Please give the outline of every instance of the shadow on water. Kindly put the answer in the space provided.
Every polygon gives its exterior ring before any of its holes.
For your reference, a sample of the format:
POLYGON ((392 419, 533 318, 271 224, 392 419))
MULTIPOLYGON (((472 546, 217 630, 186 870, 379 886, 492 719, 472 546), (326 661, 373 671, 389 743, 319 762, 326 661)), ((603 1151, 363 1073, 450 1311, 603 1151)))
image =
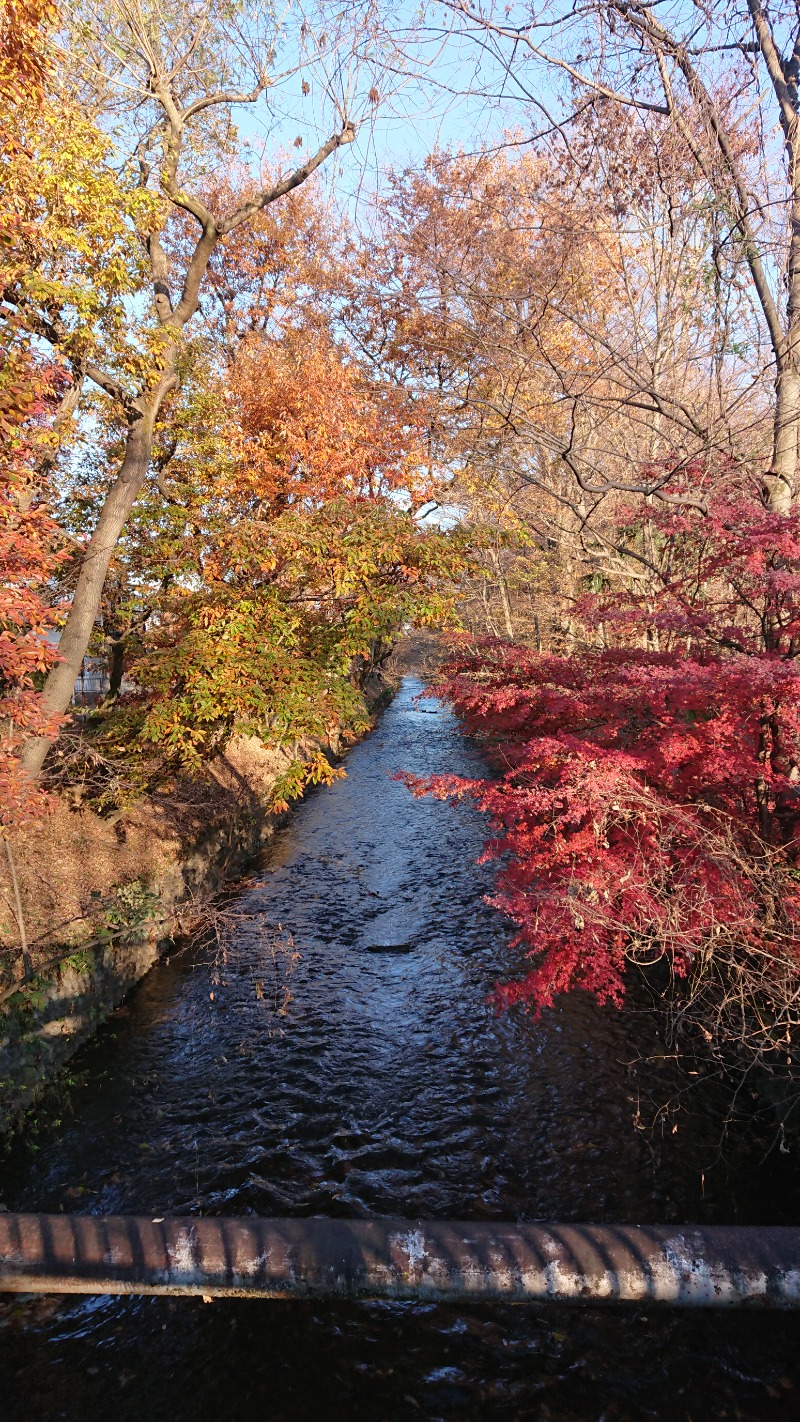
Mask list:
MULTIPOLYGON (((390 777, 392 771, 482 773, 483 764, 444 708, 413 702, 420 685, 409 677, 373 736, 350 752, 347 779, 308 798, 275 843, 265 867, 238 901, 234 932, 223 953, 202 949, 156 968, 75 1062, 76 1085, 60 1125, 4 1161, 0 1193, 9 1208, 84 1212, 365 1215, 640 1222, 792 1222, 797 1177, 793 1159, 733 1147, 719 1162, 719 1125, 701 1096, 664 1136, 646 1136, 633 1127, 636 1111, 670 1089, 663 1070, 641 1059, 660 1054, 645 1020, 574 997, 538 1025, 521 1015, 496 1016, 485 1000, 494 981, 512 969, 503 925, 482 900, 492 883, 491 866, 476 866, 485 828, 471 809, 415 800, 390 777)), ((0 1374, 5 1418, 160 1418, 511 1418, 572 1419, 785 1418, 800 1416, 800 1320, 782 1318, 415 1305, 46 1298, 4 1306, 0 1318, 0 1374)))

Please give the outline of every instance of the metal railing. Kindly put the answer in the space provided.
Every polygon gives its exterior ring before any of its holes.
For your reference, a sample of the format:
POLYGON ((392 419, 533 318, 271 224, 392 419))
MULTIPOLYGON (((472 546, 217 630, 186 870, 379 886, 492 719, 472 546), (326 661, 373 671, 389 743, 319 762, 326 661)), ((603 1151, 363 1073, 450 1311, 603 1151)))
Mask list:
POLYGON ((32 1215, 0 1213, 0 1291, 105 1294, 153 1294, 284 1298, 325 1297, 420 1299, 440 1302, 495 1300, 518 1303, 626 1303, 711 1307, 750 1305, 785 1309, 800 1307, 800 1229, 789 1228, 550 1225, 444 1221, 366 1220, 32 1215))

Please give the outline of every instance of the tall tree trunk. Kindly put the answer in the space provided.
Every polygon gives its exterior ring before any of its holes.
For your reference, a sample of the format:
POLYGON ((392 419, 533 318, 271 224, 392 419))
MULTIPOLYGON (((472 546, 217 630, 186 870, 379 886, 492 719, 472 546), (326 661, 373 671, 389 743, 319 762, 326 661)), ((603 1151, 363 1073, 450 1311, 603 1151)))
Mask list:
POLYGON ((785 339, 776 340, 769 314, 765 309, 776 359, 776 402, 772 467, 764 481, 764 501, 773 512, 790 513, 797 491, 798 435, 800 431, 800 154, 798 150, 798 61, 800 57, 800 35, 796 35, 790 57, 784 57, 775 38, 775 22, 763 0, 746 0, 756 38, 777 102, 788 167, 789 217, 789 244, 786 275, 785 339))
POLYGON ((776 396, 772 462, 770 470, 764 477, 764 499, 771 512, 787 514, 791 511, 796 482, 798 438, 800 430, 800 380, 792 357, 787 355, 784 368, 778 371, 776 382, 776 396))
POLYGON ((507 583, 503 572, 501 562, 497 550, 492 547, 489 551, 489 555, 496 574, 500 594, 506 632, 508 639, 513 641, 515 634, 510 600, 507 583))
POLYGON ((793 132, 790 148, 790 168, 792 179, 792 197, 790 209, 790 235, 787 271, 786 337, 783 346, 776 353, 776 399, 772 466, 764 481, 765 502, 772 512, 788 514, 798 494, 798 446, 800 442, 800 178, 793 132))
MULTIPOLYGON (((149 398, 143 412, 133 418, 130 425, 123 460, 117 476, 108 492, 96 526, 85 552, 71 608, 58 647, 59 660, 49 672, 42 694, 42 705, 47 714, 57 716, 67 711, 99 611, 104 583, 110 560, 127 518, 147 476, 150 460, 154 422, 168 385, 163 379, 158 388, 149 398)), ((26 771, 32 778, 39 774, 52 743, 51 738, 42 736, 31 739, 25 746, 22 759, 26 771)))

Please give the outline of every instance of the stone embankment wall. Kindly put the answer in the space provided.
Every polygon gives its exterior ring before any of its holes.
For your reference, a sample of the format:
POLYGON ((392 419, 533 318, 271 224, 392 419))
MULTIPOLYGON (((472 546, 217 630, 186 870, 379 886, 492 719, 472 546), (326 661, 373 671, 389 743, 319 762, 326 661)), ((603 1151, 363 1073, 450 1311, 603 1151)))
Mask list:
MULTIPOLYGON (((60 804, 51 817, 14 841, 13 848, 35 976, 23 982, 19 938, 8 871, 0 860, 0 1137, 12 1130, 74 1053, 121 1002, 130 988, 199 920, 212 895, 252 866, 287 814, 270 810, 271 790, 294 757, 291 751, 273 749, 252 738, 237 738, 201 782, 178 782, 115 816, 101 817, 77 805, 60 804)), ((392 697, 393 685, 377 678, 365 689, 374 713, 392 697)), ((332 760, 340 757, 342 745, 336 741, 323 747, 332 760)))

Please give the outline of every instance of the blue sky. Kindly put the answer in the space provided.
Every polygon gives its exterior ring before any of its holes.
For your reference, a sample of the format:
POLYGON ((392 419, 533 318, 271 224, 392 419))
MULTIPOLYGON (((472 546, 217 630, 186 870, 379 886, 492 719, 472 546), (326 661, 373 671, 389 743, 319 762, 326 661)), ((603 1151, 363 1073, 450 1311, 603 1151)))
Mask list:
MULTIPOLYGON (((526 139, 542 119, 515 93, 500 94, 510 84, 499 68, 481 55, 472 41, 454 33, 445 36, 437 17, 446 23, 447 13, 442 5, 428 5, 434 22, 411 43, 409 39, 417 8, 404 1, 394 9, 396 27, 391 38, 407 53, 407 73, 400 72, 401 59, 387 71, 376 65, 375 84, 380 96, 377 105, 357 103, 354 109, 361 117, 356 141, 325 165, 322 181, 334 188, 338 203, 343 203, 358 222, 367 220, 372 198, 381 188, 384 171, 418 164, 436 147, 461 147, 469 151, 500 142, 513 130, 526 139), (479 58, 483 66, 479 81, 476 70, 479 58)), ((277 93, 269 106, 263 102, 236 115, 242 137, 268 160, 277 151, 289 156, 287 166, 313 150, 331 130, 331 105, 319 101, 320 84, 312 68, 308 74, 312 92, 303 97, 300 74, 277 93), (297 136, 304 140, 301 148, 292 147, 297 136)), ((558 100, 543 69, 540 80, 547 89, 546 102, 558 111, 558 100)), ((362 96, 371 85, 366 69, 360 77, 362 96)))

